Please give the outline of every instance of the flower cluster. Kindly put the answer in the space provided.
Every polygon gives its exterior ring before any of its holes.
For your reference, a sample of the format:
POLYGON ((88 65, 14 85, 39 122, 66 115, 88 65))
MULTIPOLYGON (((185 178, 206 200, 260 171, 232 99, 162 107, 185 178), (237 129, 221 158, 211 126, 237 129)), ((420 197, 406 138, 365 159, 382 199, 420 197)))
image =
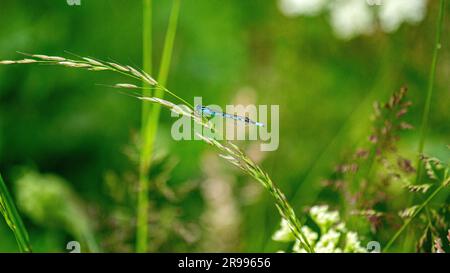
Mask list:
POLYGON ((371 34, 375 28, 377 21, 384 32, 393 32, 397 30, 403 22, 413 24, 421 22, 425 16, 427 0, 350 0, 279 0, 279 8, 284 15, 291 17, 302 15, 307 16, 314 16, 319 14, 324 11, 329 11, 330 15, 330 23, 337 37, 344 39, 349 39, 362 34, 371 34))
MULTIPOLYGON (((309 214, 312 220, 316 223, 320 230, 316 232, 311 228, 306 225, 302 226, 302 231, 317 253, 332 253, 345 252, 356 253, 367 252, 367 250, 362 246, 357 232, 349 231, 341 220, 338 212, 329 210, 328 206, 323 205, 321 206, 315 206, 310 209, 309 214)), ((295 241, 292 251, 302 253, 306 252, 305 250, 292 234, 286 221, 282 219, 280 227, 272 236, 272 240, 283 242, 290 242, 295 241)))

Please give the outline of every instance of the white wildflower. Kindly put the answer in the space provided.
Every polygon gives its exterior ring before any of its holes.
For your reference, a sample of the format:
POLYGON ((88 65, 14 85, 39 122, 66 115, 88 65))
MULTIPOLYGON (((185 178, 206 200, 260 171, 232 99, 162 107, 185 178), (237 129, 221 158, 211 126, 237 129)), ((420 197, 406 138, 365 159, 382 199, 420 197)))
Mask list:
POLYGON ((365 34, 369 34, 373 31, 375 22, 374 15, 366 1, 358 0, 341 0, 335 2, 332 6, 330 13, 331 18, 330 18, 332 26, 336 35, 340 38, 345 39, 350 39, 358 35, 365 34))
POLYGON ((279 0, 279 7, 282 13, 287 16, 293 16, 302 15, 313 16, 318 14, 325 6, 328 0, 279 0))
MULTIPOLYGON (((348 230, 344 222, 341 222, 338 211, 329 211, 328 205, 312 206, 308 213, 320 229, 320 235, 308 226, 304 225, 301 228, 302 233, 304 234, 309 243, 317 253, 333 253, 348 252, 352 253, 367 252, 365 248, 361 246, 361 242, 357 233, 353 231, 348 230)), ((284 220, 282 220, 280 227, 271 238, 276 241, 286 242, 295 241, 292 252, 299 253, 307 253, 300 241, 296 240, 289 228, 288 223, 284 220)))
POLYGON ((429 0, 346 0, 279 0, 279 10, 286 16, 292 17, 301 15, 306 16, 314 16, 325 10, 330 12, 330 23, 337 37, 343 39, 350 39, 359 35, 372 33, 378 22, 381 28, 385 32, 393 32, 397 30, 402 23, 416 24, 422 21, 426 14, 426 7, 429 0))
POLYGON ((407 22, 412 24, 419 23, 425 17, 427 0, 391 0, 387 1, 384 1, 380 8, 379 16, 382 29, 387 32, 391 32, 396 31, 403 22, 407 22))
POLYGON ((337 247, 341 233, 340 233, 333 229, 330 229, 327 233, 323 234, 315 246, 315 251, 319 253, 327 253, 342 252, 342 250, 338 248, 337 247))
POLYGON ((347 230, 346 226, 344 222, 340 222, 342 223, 337 224, 335 228, 336 228, 336 230, 343 233, 347 232, 347 230))
MULTIPOLYGON (((301 231, 302 229, 302 231, 309 243, 314 245, 318 238, 318 234, 311 229, 307 226, 302 226, 301 231)), ((307 252, 302 246, 302 245, 299 240, 296 240, 296 241, 293 247, 293 252, 301 253, 305 253, 307 252)))
POLYGON ((299 240, 296 240, 296 241, 293 247, 292 252, 297 253, 308 253, 302 246, 302 245, 299 240))
POLYGON ((320 226, 322 231, 327 229, 333 225, 337 224, 340 220, 339 214, 338 211, 328 211, 328 207, 327 205, 324 205, 320 206, 313 206, 310 210, 310 214, 312 219, 320 226))
POLYGON ((281 222, 280 227, 272 236, 273 241, 287 242, 295 240, 295 237, 289 227, 289 226, 288 222, 284 219, 282 219, 281 222))
POLYGON ((318 238, 318 234, 311 229, 307 226, 303 226, 301 229, 306 238, 309 242, 315 242, 318 238))
POLYGON ((367 252, 365 248, 361 246, 361 242, 360 241, 357 233, 351 231, 346 234, 346 241, 344 249, 345 252, 356 253, 363 253, 367 252))

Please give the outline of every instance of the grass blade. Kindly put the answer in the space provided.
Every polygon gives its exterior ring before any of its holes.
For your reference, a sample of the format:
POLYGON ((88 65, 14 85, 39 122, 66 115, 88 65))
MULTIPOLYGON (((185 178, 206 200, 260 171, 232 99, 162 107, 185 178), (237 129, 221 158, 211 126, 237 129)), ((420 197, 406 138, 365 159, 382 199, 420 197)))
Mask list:
POLYGON ((386 245, 384 249, 385 252, 390 249, 392 245, 405 230, 409 225, 420 213, 433 199, 433 198, 447 186, 446 183, 443 182, 434 192, 430 194, 428 198, 418 207, 410 218, 409 217, 402 226, 389 241, 386 245))
MULTIPOLYGON (((142 105, 141 122, 141 135, 142 143, 140 159, 139 174, 139 185, 137 209, 136 240, 136 252, 146 252, 148 243, 148 183, 149 185, 148 176, 148 158, 144 148, 148 145, 145 140, 147 139, 147 131, 145 130, 149 113, 149 105, 143 101, 142 105)), ((143 0, 143 50, 142 54, 143 62, 143 70, 151 75, 152 71, 152 0, 143 0)), ((144 88, 142 92, 144 96, 151 95, 151 90, 144 88)), ((147 83, 143 80, 143 86, 148 87, 147 83)))
MULTIPOLYGON (((420 129, 420 135, 418 151, 419 155, 423 153, 425 142, 428 125, 428 121, 431 107, 431 102, 434 85, 436 70, 438 55, 438 53, 441 48, 441 35, 442 33, 445 9, 445 0, 440 0, 438 20, 437 21, 435 43, 432 60, 429 77, 426 98, 420 129)), ((421 176, 422 178, 423 169, 419 159, 417 166, 417 171, 416 182, 420 182, 421 176)))
POLYGON ((0 211, 5 219, 8 225, 14 233, 17 243, 21 252, 31 252, 31 245, 30 245, 28 233, 17 210, 15 205, 2 178, 0 173, 0 211))
MULTIPOLYGON (((151 160, 154 148, 154 144, 159 124, 160 105, 156 104, 150 104, 143 100, 142 135, 142 141, 140 171, 138 203, 137 230, 137 244, 136 246, 137 252, 146 252, 148 241, 148 191, 150 182, 148 175, 151 165, 151 160)), ((174 0, 169 21, 168 29, 166 35, 160 68, 159 70, 158 81, 160 85, 165 86, 167 81, 170 65, 180 9, 181 0, 174 0)), ((144 41, 144 57, 144 71, 151 73, 151 49, 149 33, 151 33, 151 22, 145 22, 144 29, 148 29, 144 33, 144 37, 147 37, 147 42, 144 41)), ((144 0, 144 15, 151 16, 149 0, 144 0)), ((159 89, 155 91, 155 96, 161 98, 165 91, 159 89)))
MULTIPOLYGON (((314 248, 309 243, 306 237, 301 230, 301 223, 297 218, 292 207, 288 202, 285 196, 278 187, 271 179, 268 174, 257 165, 236 146, 230 142, 224 145, 213 139, 200 136, 205 142, 216 147, 221 151, 224 158, 241 169, 245 173, 249 175, 262 184, 268 191, 274 199, 277 208, 280 214, 289 224, 290 229, 305 249, 309 252, 314 252, 314 248)), ((107 63, 97 60, 98 64, 93 64, 88 60, 84 59, 80 60, 65 59, 64 63, 58 60, 52 60, 53 56, 39 55, 28 55, 35 59, 20 60, 12 61, 8 60, 4 61, 0 61, 0 64, 4 64, 8 65, 12 64, 33 63, 45 63, 74 68, 82 69, 86 69, 90 71, 112 71, 141 81, 145 80, 154 87, 170 94, 181 101, 185 101, 149 76, 139 72, 135 69, 129 66, 123 67, 115 63, 107 63)), ((212 130, 214 129, 209 122, 194 114, 194 109, 189 105, 176 105, 175 103, 156 97, 145 97, 138 94, 124 93, 133 97, 168 108, 180 115, 188 116, 203 127, 212 130)), ((127 83, 122 83, 113 86, 117 88, 130 88, 134 89, 139 87, 133 84, 127 83)), ((142 247, 139 251, 145 251, 147 244, 142 247)), ((142 228, 147 229, 146 221, 143 223, 142 228)), ((146 204, 148 207, 148 200, 146 194, 146 204)), ((147 234, 143 238, 147 241, 147 234)), ((143 217, 149 217, 146 213, 143 217)))

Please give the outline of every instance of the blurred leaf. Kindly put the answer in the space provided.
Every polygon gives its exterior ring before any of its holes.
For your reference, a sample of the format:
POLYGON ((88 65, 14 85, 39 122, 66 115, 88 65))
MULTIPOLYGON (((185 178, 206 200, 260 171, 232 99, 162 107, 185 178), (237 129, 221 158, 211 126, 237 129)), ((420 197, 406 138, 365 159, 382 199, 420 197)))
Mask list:
POLYGON ((22 211, 37 224, 49 228, 58 228, 63 229, 74 237, 82 242, 87 244, 90 251, 98 251, 98 247, 95 241, 90 225, 90 221, 86 213, 81 201, 67 182, 58 176, 51 174, 40 174, 34 171, 26 170, 16 181, 16 192, 19 209, 22 211))

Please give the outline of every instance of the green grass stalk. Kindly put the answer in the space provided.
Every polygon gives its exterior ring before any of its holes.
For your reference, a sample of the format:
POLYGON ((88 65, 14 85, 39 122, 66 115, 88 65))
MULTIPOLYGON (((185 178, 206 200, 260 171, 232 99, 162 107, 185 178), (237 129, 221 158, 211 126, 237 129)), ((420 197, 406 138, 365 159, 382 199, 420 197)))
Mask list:
MULTIPOLYGON (((146 252, 148 244, 148 212, 149 202, 148 198, 149 186, 149 179, 148 175, 151 165, 151 161, 157 132, 159 123, 160 106, 143 101, 142 118, 142 142, 140 166, 140 172, 138 202, 137 231, 136 248, 137 252, 146 252)), ((161 62, 157 81, 162 85, 166 85, 171 61, 180 8, 181 0, 174 0, 169 21, 168 29, 166 34, 161 62)), ((152 62, 151 55, 151 0, 144 0, 144 15, 146 18, 144 22, 144 41, 143 45, 144 71, 150 74, 152 62)), ((156 89, 154 96, 163 98, 164 90, 156 89)), ((146 81, 143 86, 147 86, 146 81)), ((149 94, 144 93, 145 97, 149 94)))
MULTIPOLYGON (((314 248, 310 244, 301 229, 301 223, 297 218, 293 209, 282 192, 266 173, 241 150, 235 145, 229 142, 222 144, 216 140, 200 135, 198 136, 207 143, 214 146, 222 152, 221 156, 232 164, 238 167, 245 173, 249 175, 262 184, 268 191, 274 199, 277 208, 282 218, 287 221, 291 230, 295 236, 300 242, 307 252, 314 252, 314 248)), ((186 102, 181 98, 166 88, 156 81, 149 75, 144 72, 140 72, 131 66, 124 66, 117 63, 106 62, 90 58, 82 57, 78 60, 68 59, 63 57, 32 54, 25 54, 28 58, 20 60, 0 60, 0 65, 40 63, 51 64, 67 67, 76 68, 92 71, 112 71, 129 77, 136 80, 144 81, 153 87, 169 94, 181 101, 186 102)), ((205 129, 214 130, 213 126, 206 118, 196 115, 192 106, 188 104, 182 105, 178 105, 172 102, 156 97, 144 97, 139 94, 129 93, 127 95, 168 108, 181 115, 188 116, 205 129)), ((113 86, 113 88, 136 89, 142 89, 138 86, 130 83, 120 83, 113 86)), ((176 22, 173 16, 171 22, 176 22)), ((166 62, 171 60, 166 59, 166 62)))
MULTIPOLYGON (((427 91, 421 123, 419 134, 419 139, 418 152, 419 156, 423 154, 427 132, 430 112, 431 106, 432 95, 434 87, 435 78, 438 56, 439 51, 441 48, 441 37, 443 25, 445 9, 445 0, 440 0, 439 8, 439 12, 436 26, 435 41, 432 60, 429 75, 427 91)), ((423 176, 423 167, 421 163, 419 158, 417 163, 416 176, 416 183, 420 183, 423 176)), ((425 207, 426 214, 428 219, 430 220, 429 212, 427 207, 425 207)))
POLYGON ((388 251, 391 247, 392 245, 405 230, 409 225, 420 213, 433 199, 440 192, 447 186, 447 183, 443 182, 434 192, 430 194, 428 198, 418 207, 410 218, 409 217, 402 226, 387 243, 384 249, 384 252, 388 251))
MULTIPOLYGON (((148 173, 149 164, 148 149, 145 148, 149 145, 146 141, 148 132, 145 130, 148 118, 149 106, 146 102, 142 102, 141 125, 141 142, 142 144, 140 157, 139 176, 139 185, 137 209, 136 238, 136 252, 146 252, 148 243, 148 190, 149 186, 148 173)), ((152 74, 152 0, 143 0, 143 31, 142 35, 143 41, 142 47, 143 69, 146 73, 152 74)), ((151 95, 151 90, 147 88, 148 84, 143 82, 144 89, 142 90, 144 96, 151 95)))
MULTIPOLYGON (((437 21, 436 30, 435 43, 431 65, 429 76, 428 85, 425 104, 420 128, 420 136, 418 150, 419 155, 423 153, 425 143, 429 117, 431 106, 431 102, 434 85, 437 63, 438 57, 438 53, 441 48, 441 35, 443 26, 445 7, 445 0, 440 0, 438 20, 437 21)), ((417 166, 416 183, 420 182, 423 172, 423 168, 421 164, 419 158, 417 166)))
POLYGON ((31 245, 29 241, 28 233, 18 212, 14 203, 2 178, 0 173, 0 211, 5 219, 6 222, 14 234, 20 251, 23 252, 31 252, 31 245))

